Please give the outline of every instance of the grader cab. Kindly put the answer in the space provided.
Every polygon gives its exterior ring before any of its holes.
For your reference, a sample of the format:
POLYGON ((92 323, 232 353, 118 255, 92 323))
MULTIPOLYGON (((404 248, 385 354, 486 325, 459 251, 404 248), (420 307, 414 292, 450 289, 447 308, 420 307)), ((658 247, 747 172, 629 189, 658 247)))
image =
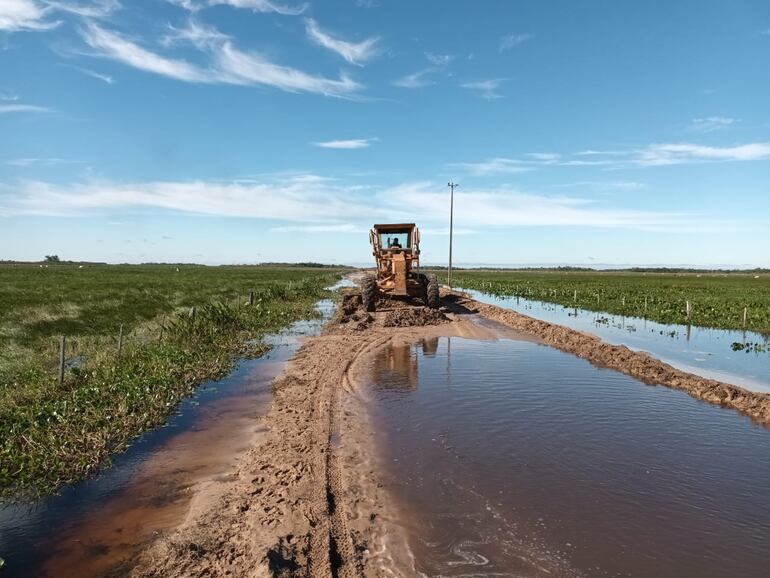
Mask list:
POLYGON ((365 275, 362 284, 362 296, 363 304, 367 311, 375 311, 378 296, 384 296, 419 299, 428 307, 436 309, 439 305, 439 286, 435 275, 421 273, 419 269, 420 243, 419 231, 415 224, 376 224, 370 232, 370 240, 376 264, 376 275, 365 275))

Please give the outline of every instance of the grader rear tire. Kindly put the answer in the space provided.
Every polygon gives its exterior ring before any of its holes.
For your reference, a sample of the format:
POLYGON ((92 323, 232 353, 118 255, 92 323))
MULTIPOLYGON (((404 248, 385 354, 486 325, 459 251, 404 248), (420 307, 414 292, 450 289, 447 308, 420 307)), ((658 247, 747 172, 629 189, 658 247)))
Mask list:
POLYGON ((372 275, 366 275, 363 279, 361 284, 362 296, 362 303, 365 310, 369 312, 375 312, 377 287, 376 278, 372 275))
POLYGON ((438 281, 436 275, 431 274, 427 275, 426 303, 429 308, 436 309, 439 307, 439 286, 438 281))

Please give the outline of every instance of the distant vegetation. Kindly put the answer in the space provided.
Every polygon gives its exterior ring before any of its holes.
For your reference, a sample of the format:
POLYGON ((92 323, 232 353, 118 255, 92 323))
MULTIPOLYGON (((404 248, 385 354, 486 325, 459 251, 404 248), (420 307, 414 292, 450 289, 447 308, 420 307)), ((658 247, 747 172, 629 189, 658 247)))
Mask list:
POLYGON ((159 265, 52 265, 0 265, 0 495, 51 491, 62 484, 92 473, 113 452, 123 450, 134 436, 163 422, 182 397, 203 380, 220 376, 230 368, 235 354, 256 355, 266 350, 258 339, 296 319, 313 315, 313 305, 339 275, 331 268, 273 267, 219 267, 159 265), (58 385, 58 346, 61 334, 67 336, 67 368, 63 385, 58 385), (122 351, 118 357, 119 326, 123 325, 122 351))
POLYGON ((685 324, 728 329, 745 329, 770 335, 770 275, 767 270, 736 273, 718 272, 684 272, 602 271, 576 271, 540 270, 524 271, 458 270, 453 275, 453 286, 477 290, 493 295, 510 297, 514 296, 614 314, 641 317, 664 323, 685 324), (689 319, 686 312, 688 300, 691 308, 689 319), (746 314, 746 322, 744 326, 744 310, 746 314))

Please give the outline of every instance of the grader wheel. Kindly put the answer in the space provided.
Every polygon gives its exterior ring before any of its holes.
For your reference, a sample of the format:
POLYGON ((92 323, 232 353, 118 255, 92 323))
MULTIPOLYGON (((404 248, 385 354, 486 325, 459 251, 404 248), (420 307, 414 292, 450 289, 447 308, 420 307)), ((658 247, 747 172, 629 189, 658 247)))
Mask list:
POLYGON ((377 285, 376 278, 372 275, 366 275, 363 279, 361 285, 362 303, 365 310, 371 312, 375 310, 376 303, 377 285))
POLYGON ((439 286, 437 278, 434 274, 427 275, 426 300, 426 304, 429 308, 436 309, 439 307, 439 286))

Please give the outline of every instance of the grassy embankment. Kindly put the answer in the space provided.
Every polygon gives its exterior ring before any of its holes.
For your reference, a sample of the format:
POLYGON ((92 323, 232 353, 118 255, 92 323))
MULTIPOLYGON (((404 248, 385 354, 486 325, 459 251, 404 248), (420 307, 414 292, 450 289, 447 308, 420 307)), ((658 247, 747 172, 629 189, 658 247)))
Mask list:
POLYGON ((683 324, 726 329, 745 329, 770 335, 770 274, 718 273, 650 273, 583 271, 522 271, 460 270, 453 273, 453 284, 457 287, 478 290, 492 295, 509 297, 514 296, 612 314, 640 317, 667 324, 683 324), (692 308, 687 318, 687 300, 692 308), (746 324, 742 321, 746 308, 746 324))
POLYGON ((20 496, 53 491, 62 484, 86 477, 106 462, 111 454, 125 449, 133 437, 164 422, 179 401, 203 380, 220 377, 230 369, 236 355, 259 355, 267 349, 258 339, 300 318, 312 316, 314 303, 325 294, 324 289, 339 276, 335 270, 286 267, 214 267, 165 265, 121 266, 62 264, 42 268, 37 265, 0 265, 0 495, 20 496), (68 367, 63 385, 58 384, 59 335, 66 335, 68 367), (122 323, 124 333, 121 354, 117 354, 119 328, 122 323), (254 291, 254 304, 249 306, 249 293, 254 291))

